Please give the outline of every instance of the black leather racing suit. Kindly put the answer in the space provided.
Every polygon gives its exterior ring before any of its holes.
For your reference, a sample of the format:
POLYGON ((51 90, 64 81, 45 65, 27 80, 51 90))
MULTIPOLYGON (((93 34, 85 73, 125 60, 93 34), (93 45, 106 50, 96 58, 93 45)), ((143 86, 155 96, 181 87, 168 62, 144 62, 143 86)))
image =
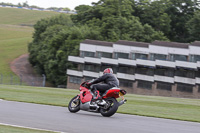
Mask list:
POLYGON ((105 74, 96 79, 95 79, 90 83, 94 85, 91 85, 91 88, 93 92, 96 90, 97 90, 101 93, 103 93, 107 90, 113 87, 119 87, 119 81, 116 77, 116 76, 110 73, 105 73, 105 74), (99 83, 102 82, 104 83, 99 83), (100 84, 97 84, 98 83, 100 84))

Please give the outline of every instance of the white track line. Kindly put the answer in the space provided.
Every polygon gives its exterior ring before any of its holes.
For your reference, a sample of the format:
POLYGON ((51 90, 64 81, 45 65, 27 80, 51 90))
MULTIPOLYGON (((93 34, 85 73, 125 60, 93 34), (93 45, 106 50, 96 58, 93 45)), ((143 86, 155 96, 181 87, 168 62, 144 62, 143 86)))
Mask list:
POLYGON ((52 132, 59 133, 65 133, 67 132, 56 131, 43 129, 35 128, 22 126, 10 124, 0 123, 0 125, 8 126, 21 128, 30 129, 44 131, 52 132))

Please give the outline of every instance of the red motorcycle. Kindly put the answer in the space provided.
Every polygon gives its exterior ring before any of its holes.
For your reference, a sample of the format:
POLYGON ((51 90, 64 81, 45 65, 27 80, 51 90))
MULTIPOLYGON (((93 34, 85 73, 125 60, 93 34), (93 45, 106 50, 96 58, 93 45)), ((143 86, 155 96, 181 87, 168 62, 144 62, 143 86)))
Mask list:
POLYGON ((102 97, 102 99, 93 99, 93 95, 94 95, 89 88, 87 82, 88 81, 84 82, 80 85, 80 94, 71 99, 71 100, 69 103, 68 108, 70 112, 75 113, 79 111, 79 110, 83 110, 85 111, 101 113, 102 116, 109 117, 115 114, 118 109, 119 106, 123 104, 128 100, 124 99, 124 95, 126 94, 126 91, 122 89, 114 87, 106 91, 105 93, 101 94, 97 90, 97 95, 102 97), (116 99, 116 98, 120 98, 121 96, 122 100, 118 102, 116 99))

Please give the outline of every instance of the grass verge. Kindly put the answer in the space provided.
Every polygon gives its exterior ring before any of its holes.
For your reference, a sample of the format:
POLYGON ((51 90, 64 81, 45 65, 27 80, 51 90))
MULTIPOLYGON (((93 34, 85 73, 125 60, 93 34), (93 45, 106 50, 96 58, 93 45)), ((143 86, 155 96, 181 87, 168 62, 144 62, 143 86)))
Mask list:
POLYGON ((28 133, 26 132, 31 133, 53 133, 55 132, 47 131, 33 129, 24 128, 11 126, 0 125, 0 133, 28 133))
MULTIPOLYGON (((130 114, 135 115, 154 117, 155 117, 180 120, 196 122, 200 122, 200 99, 193 99, 173 98, 169 97, 149 96, 145 96, 139 95, 129 94, 124 97, 128 100, 126 104, 122 105, 118 110, 118 113, 130 114)), ((73 97, 79 93, 79 91, 77 90, 68 89, 48 88, 32 87, 22 86, 0 85, 0 99, 15 101, 32 103, 52 105, 59 106, 67 107, 68 104, 72 97, 73 97)))

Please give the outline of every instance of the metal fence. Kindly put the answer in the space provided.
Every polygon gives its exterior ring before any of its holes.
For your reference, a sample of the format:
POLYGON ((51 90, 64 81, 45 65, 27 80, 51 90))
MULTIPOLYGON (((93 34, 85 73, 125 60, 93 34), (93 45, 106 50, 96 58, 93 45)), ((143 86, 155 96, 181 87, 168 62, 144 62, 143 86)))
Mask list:
POLYGON ((23 75, 18 76, 10 74, 11 75, 0 74, 0 84, 11 85, 23 85, 32 86, 45 87, 46 82, 46 78, 45 75, 39 76, 34 76, 30 74, 31 75, 25 75, 21 76, 23 75))

